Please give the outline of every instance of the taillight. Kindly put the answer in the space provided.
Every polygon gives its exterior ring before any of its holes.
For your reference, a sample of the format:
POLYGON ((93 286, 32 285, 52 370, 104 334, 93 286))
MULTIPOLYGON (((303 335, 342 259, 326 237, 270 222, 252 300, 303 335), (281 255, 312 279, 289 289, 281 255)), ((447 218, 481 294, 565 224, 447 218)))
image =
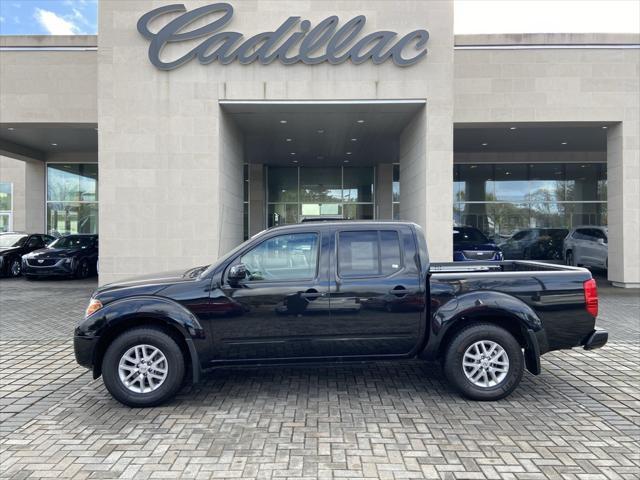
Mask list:
POLYGON ((585 301, 586 305, 586 309, 592 316, 597 317, 598 313, 598 300, 597 285, 595 279, 590 279, 583 282, 585 301))

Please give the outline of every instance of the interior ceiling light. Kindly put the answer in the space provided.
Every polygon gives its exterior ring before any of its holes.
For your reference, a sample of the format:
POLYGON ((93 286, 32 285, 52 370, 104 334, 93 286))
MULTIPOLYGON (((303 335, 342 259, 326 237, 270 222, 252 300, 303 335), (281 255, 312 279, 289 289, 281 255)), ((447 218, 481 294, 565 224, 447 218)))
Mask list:
POLYGON ((352 143, 353 142, 356 142, 357 140, 357 138, 351 138, 352 143))
POLYGON ((295 152, 291 152, 290 155, 292 155, 292 156, 297 154, 295 152))
POLYGON ((359 124, 362 124, 366 122, 362 119, 361 119, 357 120, 358 125, 359 124))
POLYGON ((560 143, 563 145, 567 145, 567 142, 565 141, 560 143))
POLYGON ((297 160, 293 160, 293 163, 296 164, 299 162, 297 160))
POLYGON ((58 144, 56 143, 52 143, 49 145, 53 146, 57 146, 58 144))
POLYGON ((9 132, 10 131, 14 131, 16 129, 13 127, 8 127, 9 132))
POLYGON ((488 143, 485 142, 485 143, 480 144, 483 146, 488 146, 488 143))
POLYGON ((349 151, 350 152, 346 152, 346 155, 350 155, 353 153, 349 151))
POLYGON ((477 165, 471 165, 470 168, 473 169, 477 168, 477 165))
POLYGON ((286 142, 290 142, 293 140, 290 138, 286 138, 286 142))
POLYGON ((287 120, 280 120, 281 125, 282 124, 286 124, 287 122, 287 120))
POLYGON ((344 160, 343 163, 349 163, 349 160, 344 160))
POLYGON ((318 129, 317 132, 318 134, 322 134, 326 132, 325 131, 324 129, 318 129))
POLYGON ((509 130, 515 130, 518 128, 513 126, 509 128, 511 129, 509 130))
POLYGON ((609 127, 606 126, 602 126, 601 128, 605 130, 609 127))

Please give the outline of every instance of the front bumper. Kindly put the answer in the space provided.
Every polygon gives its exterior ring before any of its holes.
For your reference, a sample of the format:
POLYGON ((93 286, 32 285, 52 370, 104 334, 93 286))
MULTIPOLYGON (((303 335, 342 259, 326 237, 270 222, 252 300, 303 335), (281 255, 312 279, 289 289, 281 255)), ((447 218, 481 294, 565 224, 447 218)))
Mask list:
POLYGON ((54 265, 39 266, 32 264, 25 259, 23 259, 22 270, 23 275, 32 276, 69 276, 74 274, 74 262, 67 262, 63 259, 58 260, 54 265))
POLYGON ((74 351, 76 360, 78 364, 89 369, 93 369, 94 354, 98 341, 99 337, 75 335, 74 338, 74 351))
POLYGON ((584 345, 584 350, 592 350, 600 348, 606 344, 608 340, 608 333, 605 329, 597 328, 586 338, 584 345))

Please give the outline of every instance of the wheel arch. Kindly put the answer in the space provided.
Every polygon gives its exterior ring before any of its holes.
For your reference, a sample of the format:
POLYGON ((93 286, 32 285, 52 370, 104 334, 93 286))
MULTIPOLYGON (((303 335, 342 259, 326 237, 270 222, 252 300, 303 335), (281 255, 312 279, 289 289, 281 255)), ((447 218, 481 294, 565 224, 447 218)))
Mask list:
POLYGON ((424 353, 427 358, 441 359, 449 343, 458 332, 467 326, 474 323, 490 323, 505 329, 514 337, 525 351, 525 357, 527 369, 534 374, 540 373, 540 356, 541 348, 540 341, 546 342, 542 321, 531 307, 521 300, 513 296, 504 293, 491 291, 477 291, 461 295, 456 298, 454 308, 446 304, 433 314, 429 340, 424 353))
POLYGON ((183 353, 185 364, 185 371, 190 373, 194 383, 199 380, 200 368, 198 355, 191 339, 186 337, 182 331, 169 319, 160 317, 152 317, 142 314, 128 317, 118 322, 112 324, 104 330, 100 336, 93 354, 93 379, 98 378, 102 373, 102 363, 107 349, 112 342, 119 336, 125 332, 138 327, 151 328, 156 329, 170 336, 177 344, 183 353))

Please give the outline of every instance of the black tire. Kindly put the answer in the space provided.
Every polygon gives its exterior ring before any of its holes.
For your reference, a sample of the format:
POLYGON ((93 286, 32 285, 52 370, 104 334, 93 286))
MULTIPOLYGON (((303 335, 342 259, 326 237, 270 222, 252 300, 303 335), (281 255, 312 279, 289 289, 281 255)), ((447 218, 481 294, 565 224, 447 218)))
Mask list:
POLYGON ((88 261, 85 259, 81 261, 80 262, 76 268, 74 276, 78 279, 83 279, 88 277, 90 273, 90 267, 88 261))
POLYGON ((19 258, 14 257, 9 260, 7 267, 7 272, 9 277, 18 277, 21 275, 22 269, 22 262, 20 258, 19 258))
POLYGON ((496 325, 487 323, 478 323, 466 327, 454 336, 447 347, 444 358, 444 373, 449 383, 464 396, 470 399, 484 401, 493 401, 501 399, 513 392, 520 382, 524 372, 524 360, 522 350, 517 340, 506 330, 496 325), (463 358, 466 351, 476 343, 481 341, 488 341, 497 343, 506 353, 509 361, 509 365, 505 376, 500 382, 493 386, 479 386, 473 383, 466 375, 463 364, 463 358))
POLYGON ((103 381, 107 389, 116 400, 130 407, 151 407, 163 403, 175 395, 181 386, 185 373, 185 360, 181 349, 173 338, 159 329, 144 327, 127 330, 119 336, 109 345, 103 359, 102 366, 103 381), (154 390, 146 393, 138 393, 130 390, 119 377, 119 364, 121 359, 127 351, 137 345, 149 345, 161 351, 166 358, 167 372, 163 382, 154 390))

